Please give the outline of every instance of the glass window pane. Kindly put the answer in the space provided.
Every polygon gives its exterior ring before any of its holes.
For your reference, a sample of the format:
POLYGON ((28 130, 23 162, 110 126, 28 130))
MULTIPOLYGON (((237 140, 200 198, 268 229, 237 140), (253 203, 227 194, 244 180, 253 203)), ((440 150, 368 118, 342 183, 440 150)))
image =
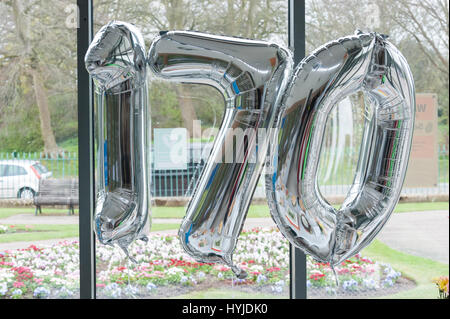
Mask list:
POLYGON ((77 61, 77 32, 78 12, 75 0, 48 1, 15 0, 0 2, 0 15, 2 19, 0 26, 0 298, 79 298, 78 208, 72 216, 72 204, 77 207, 78 201, 74 199, 78 191, 76 182, 78 178, 77 61))
MULTIPOLYGON (((207 264, 196 262, 183 251, 176 234, 186 210, 187 203, 211 150, 215 135, 222 122, 225 108, 223 96, 214 88, 196 84, 180 84, 158 80, 152 76, 149 87, 153 143, 157 144, 156 130, 171 128, 186 128, 189 135, 188 144, 188 164, 186 169, 163 169, 155 161, 154 144, 152 146, 152 171, 153 221, 149 243, 137 242, 132 245, 131 252, 139 261, 137 265, 129 262, 118 247, 113 248, 97 244, 97 298, 238 298, 242 297, 263 298, 289 298, 289 245, 277 230, 271 219, 265 198, 264 183, 261 178, 255 194, 244 229, 240 236, 233 259, 249 272, 249 278, 242 281, 235 279, 230 269, 220 264, 207 264), (193 136, 193 121, 201 121, 201 137, 193 136)), ((94 20, 95 32, 112 19, 133 23, 139 28, 144 36, 148 50, 153 39, 162 30, 194 30, 209 33, 272 41, 287 47, 287 1, 270 0, 234 1, 110 1, 94 2, 94 20)))
MULTIPOLYGON (((437 298, 438 290, 433 282, 433 277, 448 276, 448 246, 435 247, 437 242, 448 242, 448 201, 448 1, 355 1, 306 0, 306 33, 307 55, 326 42, 354 34, 356 30, 377 32, 388 36, 388 40, 400 50, 405 57, 412 71, 416 92, 416 108, 413 144, 406 179, 396 211, 403 211, 402 215, 394 212, 374 241, 358 255, 336 267, 338 287, 330 266, 308 259, 308 298, 437 298), (424 217, 418 210, 433 210, 441 204, 442 212, 427 212, 426 225, 424 217), (421 293, 418 282, 426 282, 427 292, 421 293), (415 203, 425 199, 426 203, 415 203), (407 198, 411 203, 402 202, 407 198), (431 253, 428 247, 434 247, 431 253), (433 234, 428 233, 433 228, 433 234)), ((321 152, 318 183, 321 192, 328 201, 338 207, 342 204, 352 183, 358 161, 364 120, 365 104, 362 94, 355 94, 337 103, 328 120, 321 152)))

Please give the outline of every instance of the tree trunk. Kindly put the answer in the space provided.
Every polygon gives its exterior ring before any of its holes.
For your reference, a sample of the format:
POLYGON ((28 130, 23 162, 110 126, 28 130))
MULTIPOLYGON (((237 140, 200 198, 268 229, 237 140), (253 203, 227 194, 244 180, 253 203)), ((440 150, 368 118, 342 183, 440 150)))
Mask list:
POLYGON ((60 151, 56 143, 52 128, 51 127, 51 121, 49 109, 48 104, 48 99, 47 94, 39 74, 36 69, 31 69, 30 73, 31 73, 33 81, 33 85, 35 94, 36 101, 39 111, 40 123, 41 128, 41 132, 44 143, 44 152, 50 153, 52 157, 57 155, 60 151))
POLYGON ((250 0, 249 2, 249 6, 247 16, 247 21, 246 32, 244 36, 244 37, 249 38, 253 38, 254 29, 253 22, 254 24, 254 19, 255 11, 254 13, 255 7, 256 5, 255 0, 250 0))
POLYGON ((39 59, 31 52, 32 44, 30 38, 29 20, 24 13, 23 4, 20 0, 14 0, 12 4, 16 33, 20 41, 23 45, 23 52, 27 59, 33 62, 28 71, 32 78, 34 91, 37 105, 39 110, 41 129, 41 133, 44 143, 44 152, 49 153, 52 157, 57 156, 60 151, 56 143, 54 135, 51 126, 50 112, 48 106, 48 97, 37 67, 39 59))
POLYGON ((192 137, 193 131, 193 126, 194 120, 197 120, 197 118, 193 103, 191 97, 185 93, 186 90, 181 83, 180 85, 176 85, 176 90, 180 108, 181 112, 182 119, 185 126, 188 131, 189 136, 192 137))
POLYGON ((235 35, 234 28, 235 30, 234 26, 236 18, 233 6, 234 4, 234 0, 228 0, 227 7, 227 15, 225 27, 225 34, 228 35, 233 36, 235 35))

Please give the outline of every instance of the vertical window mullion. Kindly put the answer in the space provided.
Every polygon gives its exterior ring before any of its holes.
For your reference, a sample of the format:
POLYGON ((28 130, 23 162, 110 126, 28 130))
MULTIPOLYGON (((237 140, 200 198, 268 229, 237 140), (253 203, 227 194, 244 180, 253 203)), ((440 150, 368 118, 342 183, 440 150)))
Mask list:
MULTIPOLYGON (((288 31, 289 47, 294 50, 294 65, 298 64, 305 55, 305 0, 288 0, 288 31)), ((306 256, 300 249, 296 248, 290 244, 290 299, 307 299, 306 256)))
POLYGON ((77 48, 78 62, 77 66, 78 92, 78 146, 79 152, 78 156, 79 172, 79 249, 80 257, 79 261, 80 267, 80 299, 96 299, 95 252, 95 236, 93 230, 94 190, 94 154, 93 131, 93 86, 92 81, 85 67, 84 58, 86 52, 93 37, 93 9, 92 0, 77 0, 77 4, 79 12, 79 23, 77 33, 77 48))

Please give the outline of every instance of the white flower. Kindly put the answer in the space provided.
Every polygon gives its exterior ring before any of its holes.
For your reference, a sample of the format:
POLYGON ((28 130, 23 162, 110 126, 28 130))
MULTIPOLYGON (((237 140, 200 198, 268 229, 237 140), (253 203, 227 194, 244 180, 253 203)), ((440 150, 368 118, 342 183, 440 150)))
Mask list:
POLYGON ((375 280, 371 278, 366 278, 368 279, 363 279, 363 286, 364 286, 369 289, 378 289, 379 287, 379 286, 375 281, 375 280))
POLYGON ((0 296, 2 296, 6 295, 6 294, 8 290, 7 285, 6 283, 2 283, 1 285, 0 283, 0 296))
POLYGON ((185 271, 181 268, 175 267, 171 267, 171 268, 167 270, 166 274, 171 275, 175 275, 181 272, 185 273, 183 272, 185 271))
POLYGON ((267 277, 262 274, 259 274, 257 278, 257 283, 259 283, 267 281, 267 277))
POLYGON ((106 293, 112 297, 113 298, 118 298, 121 296, 122 292, 122 290, 117 283, 112 283, 108 285, 105 288, 106 293))
POLYGON ((33 293, 33 296, 39 298, 45 298, 49 296, 50 295, 50 291, 46 288, 41 286, 35 289, 33 293))
POLYGON ((342 285, 343 289, 346 290, 353 290, 357 285, 358 287, 358 282, 353 279, 349 279, 351 280, 344 281, 342 285))
POLYGON ((65 287, 61 287, 60 289, 56 291, 56 295, 61 298, 73 297, 73 292, 65 287))
POLYGON ((272 292, 281 293, 283 290, 284 289, 280 286, 271 286, 271 288, 272 292))
POLYGON ((188 277, 184 276, 182 276, 180 280, 181 283, 183 283, 187 281, 188 281, 188 277))
POLYGON ((150 291, 157 288, 158 287, 154 284, 150 282, 150 283, 147 284, 146 289, 150 291))
POLYGON ((204 272, 200 271, 197 275, 198 278, 204 278, 206 275, 204 272))
POLYGON ((4 225, 0 225, 0 234, 5 233, 6 233, 6 232, 8 229, 8 227, 4 225))
POLYGON ((17 289, 12 292, 12 296, 18 296, 22 295, 22 290, 18 289, 17 289))
POLYGON ((128 295, 134 296, 138 294, 139 293, 139 289, 136 287, 132 285, 128 285, 125 289, 125 294, 128 295))

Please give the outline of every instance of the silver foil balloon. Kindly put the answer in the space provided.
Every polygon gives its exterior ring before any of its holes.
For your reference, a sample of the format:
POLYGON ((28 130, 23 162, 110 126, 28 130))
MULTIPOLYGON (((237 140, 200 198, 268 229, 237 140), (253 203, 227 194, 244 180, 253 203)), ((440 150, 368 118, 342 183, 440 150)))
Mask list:
POLYGON ((415 104, 415 93, 412 75, 405 59, 397 49, 382 36, 374 33, 359 34, 332 41, 319 48, 299 63, 295 70, 283 102, 283 111, 280 115, 278 135, 270 147, 268 165, 271 169, 266 176, 266 190, 272 216, 284 236, 294 245, 319 260, 336 264, 353 255, 370 243, 389 218, 399 198, 408 163, 414 124, 415 104), (327 118, 335 105, 346 97, 358 92, 364 97, 365 124, 354 181, 341 208, 336 210, 321 195, 317 181, 318 166, 327 118))
POLYGON ((116 244, 128 254, 127 246, 136 239, 147 240, 146 233, 149 229, 149 161, 147 149, 150 120, 148 107, 146 75, 146 54, 143 37, 137 28, 127 23, 114 21, 103 27, 96 35, 85 56, 86 68, 94 80, 97 103, 96 110, 96 126, 95 130, 97 154, 96 185, 95 231, 99 241, 104 244, 116 244))
POLYGON ((244 278, 247 274, 232 263, 232 256, 265 160, 269 138, 277 124, 275 120, 280 108, 280 102, 293 68, 290 52, 272 43, 193 32, 173 31, 164 34, 154 40, 148 55, 150 68, 156 75, 169 80, 210 85, 218 90, 223 96, 225 103, 224 118, 210 155, 188 207, 179 231, 180 241, 186 252, 197 260, 205 262, 222 262, 228 265, 239 278, 244 278))

